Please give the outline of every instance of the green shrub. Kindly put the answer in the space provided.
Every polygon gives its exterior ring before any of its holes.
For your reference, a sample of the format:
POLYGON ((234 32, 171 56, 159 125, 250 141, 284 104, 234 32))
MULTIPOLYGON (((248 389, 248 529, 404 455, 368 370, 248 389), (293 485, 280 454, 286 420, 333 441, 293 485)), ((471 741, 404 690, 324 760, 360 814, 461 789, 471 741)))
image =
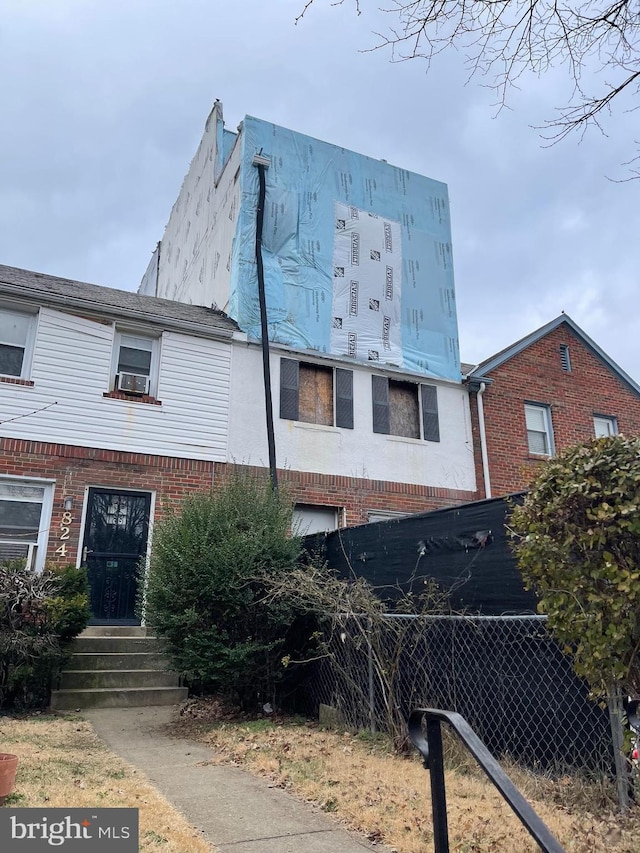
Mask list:
POLYGON ((548 624, 551 631, 573 657, 574 668, 579 675, 587 679, 595 695, 602 696, 614 689, 640 696, 640 439, 618 436, 597 439, 571 447, 544 465, 533 482, 523 505, 513 510, 510 523, 514 548, 526 585, 537 592, 540 602, 539 609, 548 615, 548 624))
POLYGON ((86 568, 69 565, 62 568, 54 568, 50 571, 57 581, 56 590, 57 594, 47 600, 46 607, 52 629, 62 643, 68 643, 85 628, 91 616, 89 601, 89 586, 86 568))
POLYGON ((299 539, 290 535, 292 505, 285 493, 273 491, 267 479, 237 471, 215 492, 193 494, 156 525, 145 594, 144 618, 166 642, 174 666, 196 691, 214 691, 232 696, 244 707, 275 700, 287 673, 280 660, 288 652, 293 637, 298 635, 295 609, 285 601, 267 602, 264 576, 290 571, 302 551, 299 539))
POLYGON ((51 686, 66 656, 65 645, 86 626, 89 616, 87 588, 86 570, 71 567, 38 573, 27 569, 22 561, 11 561, 0 565, 0 706, 21 709, 46 706, 49 702, 51 686))

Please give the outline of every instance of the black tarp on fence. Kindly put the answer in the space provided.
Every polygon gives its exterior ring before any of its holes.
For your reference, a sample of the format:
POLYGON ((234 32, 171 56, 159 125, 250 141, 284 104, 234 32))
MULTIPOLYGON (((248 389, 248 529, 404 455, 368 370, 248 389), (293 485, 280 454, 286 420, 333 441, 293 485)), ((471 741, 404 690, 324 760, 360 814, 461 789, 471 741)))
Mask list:
POLYGON ((453 610, 493 615, 536 613, 536 599, 531 592, 526 591, 508 542, 505 523, 511 504, 522 501, 522 492, 505 498, 490 499, 395 519, 391 519, 306 537, 307 548, 320 551, 331 567, 347 577, 350 573, 366 578, 382 598, 392 600, 407 591, 419 592, 424 579, 432 578, 444 589, 451 589, 451 606, 453 610))

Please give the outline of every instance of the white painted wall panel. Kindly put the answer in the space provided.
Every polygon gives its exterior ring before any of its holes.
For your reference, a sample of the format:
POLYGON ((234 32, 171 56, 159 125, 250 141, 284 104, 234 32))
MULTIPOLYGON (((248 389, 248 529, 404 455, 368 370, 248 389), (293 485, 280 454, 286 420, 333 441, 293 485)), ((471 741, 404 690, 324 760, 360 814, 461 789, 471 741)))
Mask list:
POLYGON ((229 344, 172 332, 163 333, 159 374, 159 406, 103 397, 109 388, 114 332, 114 326, 43 308, 40 313, 32 370, 33 388, 0 383, 0 417, 3 435, 9 437, 161 455, 222 461, 226 459, 231 349, 229 344))
MULTIPOLYGON (((460 490, 476 490, 468 397, 465 387, 437 382, 441 441, 433 442, 376 434, 372 429, 371 370, 357 365, 341 365, 354 369, 354 429, 350 430, 279 419, 279 354, 272 351, 271 370, 277 457, 278 466, 296 470, 408 483, 460 490)), ((229 435, 229 459, 240 463, 268 466, 268 461, 260 348, 256 346, 236 343, 234 347, 229 435)))
MULTIPOLYGON (((237 175, 240 164, 240 143, 235 146, 216 187, 215 178, 217 121, 215 109, 208 120, 204 134, 171 212, 161 243, 156 296, 226 310, 228 304, 231 255, 240 199, 240 182, 237 175)), ((146 273, 142 286, 146 286, 146 273)))

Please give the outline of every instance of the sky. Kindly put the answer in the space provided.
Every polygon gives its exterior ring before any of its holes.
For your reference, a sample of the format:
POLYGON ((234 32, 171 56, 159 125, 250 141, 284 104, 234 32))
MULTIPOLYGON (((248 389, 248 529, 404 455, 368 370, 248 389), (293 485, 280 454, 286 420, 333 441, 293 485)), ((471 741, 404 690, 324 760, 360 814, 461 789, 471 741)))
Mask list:
POLYGON ((422 59, 394 63, 388 49, 372 49, 394 20, 369 0, 362 0, 363 15, 356 15, 354 4, 316 0, 296 25, 305 0, 179 0, 0 0, 0 263, 127 290, 136 289, 163 230, 215 98, 222 100, 227 128, 234 129, 247 113, 445 182, 449 187, 461 357, 465 362, 479 362, 565 311, 630 376, 640 382, 640 180, 631 180, 625 163, 635 155, 637 117, 621 102, 605 120, 606 135, 595 130, 549 146, 536 130, 571 93, 566 73, 559 67, 541 76, 523 75, 501 111, 486 78, 469 78, 463 51, 448 49, 428 67, 422 59))

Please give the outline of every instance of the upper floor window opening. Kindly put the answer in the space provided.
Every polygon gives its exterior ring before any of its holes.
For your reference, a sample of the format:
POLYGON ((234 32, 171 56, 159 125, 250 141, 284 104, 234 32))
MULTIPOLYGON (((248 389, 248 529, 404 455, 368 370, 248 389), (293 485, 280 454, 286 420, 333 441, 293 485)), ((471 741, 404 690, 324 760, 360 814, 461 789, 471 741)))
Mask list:
POLYGON ((0 375, 24 379, 29 376, 35 333, 35 327, 36 315, 7 309, 0 306, 0 375))
POLYGON ((353 371, 344 369, 303 362, 294 359, 281 357, 280 362, 280 418, 309 423, 353 429, 353 371))
POLYGON ((113 374, 113 386, 114 390, 134 395, 150 395, 155 396, 157 392, 159 339, 117 331, 115 340, 113 374))
POLYGON ((553 438, 550 407, 544 404, 525 403, 525 418, 529 453, 536 455, 551 456, 555 453, 553 438))
POLYGON ((437 386, 394 380, 384 376, 372 375, 372 400, 373 432, 438 442, 440 438, 437 386))

